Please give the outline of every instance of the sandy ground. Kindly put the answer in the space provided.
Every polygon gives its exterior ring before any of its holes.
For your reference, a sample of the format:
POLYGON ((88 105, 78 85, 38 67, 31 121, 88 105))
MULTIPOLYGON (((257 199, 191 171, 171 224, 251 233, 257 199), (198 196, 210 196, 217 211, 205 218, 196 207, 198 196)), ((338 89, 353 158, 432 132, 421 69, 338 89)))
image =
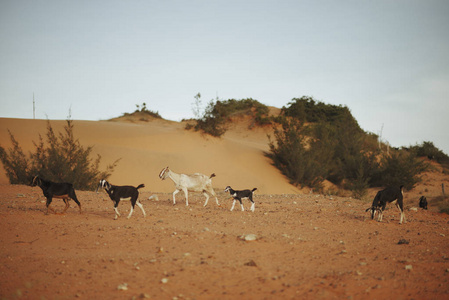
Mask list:
MULTIPOLYGON (((386 209, 382 223, 370 220, 364 211, 370 204, 354 199, 313 195, 255 195, 256 209, 254 213, 249 211, 249 203, 245 202, 246 211, 241 212, 239 205, 230 213, 231 202, 223 192, 219 193, 221 208, 212 201, 204 208, 202 195, 192 195, 189 207, 185 207, 182 196, 174 207, 169 194, 157 194, 159 201, 147 199, 153 193, 143 190, 140 197, 147 213, 146 219, 138 208, 128 220, 129 203, 124 202, 118 207, 123 216, 115 221, 111 202, 105 193, 77 192, 84 212, 80 215, 73 201, 65 215, 46 214, 44 199, 39 188, 19 185, 0 185, 0 222, 2 229, 0 236, 0 295, 2 299, 257 299, 449 299, 449 216, 424 210, 406 211, 407 223, 400 225, 397 208, 386 209), (244 241, 251 234, 255 234, 256 240, 244 241)), ((61 212, 63 205, 61 200, 55 200, 54 207, 61 212)))
MULTIPOLYGON (((65 215, 45 214, 45 200, 40 189, 22 185, 8 185, 4 171, 0 173, 0 299, 291 299, 449 299, 449 216, 437 213, 431 198, 441 195, 441 184, 449 185, 449 176, 434 162, 418 186, 405 194, 407 224, 399 224, 399 214, 395 207, 388 206, 381 223, 369 219, 365 211, 377 190, 373 188, 365 201, 313 194, 290 185, 264 154, 268 149, 267 127, 248 130, 244 122, 231 128, 221 139, 206 137, 198 133, 184 130, 185 124, 161 120, 147 123, 139 123, 75 121, 75 134, 84 146, 94 146, 94 152, 103 155, 103 166, 121 157, 120 163, 109 181, 118 185, 147 185, 141 191, 140 198, 147 213, 146 219, 137 207, 131 219, 126 219, 130 208, 129 202, 122 202, 118 207, 123 216, 115 221, 112 203, 105 192, 76 191, 84 211, 80 215, 73 201, 65 215), (212 181, 222 206, 218 207, 212 199, 205 208, 203 195, 191 194, 187 208, 182 193, 178 194, 176 206, 172 204, 173 183, 169 180, 161 181, 158 177, 160 170, 168 164, 176 172, 218 174, 212 181), (256 187, 256 210, 253 214, 247 201, 243 213, 238 204, 233 212, 229 212, 232 202, 223 190, 228 184, 237 189, 256 187), (416 207, 420 195, 428 196, 429 211, 408 209, 416 207), (247 235, 255 235, 255 241, 245 241, 247 235), (157 195, 159 200, 147 200, 152 195, 157 195)), ((0 119, 0 144, 6 147, 10 146, 7 129, 11 130, 26 152, 33 150, 33 142, 46 133, 46 120, 0 119)), ((66 121, 51 121, 53 128, 58 132, 66 121)), ((61 200, 56 199, 53 206, 60 212, 64 206, 61 200)))

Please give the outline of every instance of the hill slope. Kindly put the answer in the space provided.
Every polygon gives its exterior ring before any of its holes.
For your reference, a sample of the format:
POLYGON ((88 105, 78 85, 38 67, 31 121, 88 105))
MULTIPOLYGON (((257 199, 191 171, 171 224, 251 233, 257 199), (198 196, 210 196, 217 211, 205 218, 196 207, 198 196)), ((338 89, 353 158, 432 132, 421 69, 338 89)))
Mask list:
MULTIPOLYGON (((169 166, 174 172, 189 173, 201 172, 208 175, 214 172, 217 176, 213 181, 215 189, 224 189, 228 184, 238 189, 258 187, 258 193, 277 194, 288 194, 300 192, 297 188, 289 184, 287 179, 271 164, 269 159, 264 156, 264 151, 268 151, 268 137, 269 129, 258 128, 248 131, 240 126, 236 126, 219 139, 205 136, 198 132, 187 131, 183 128, 186 124, 159 119, 155 119, 148 122, 74 121, 74 133, 83 146, 94 146, 93 152, 101 154, 103 167, 121 157, 119 164, 110 179, 112 183, 119 185, 137 185, 144 182, 147 190, 158 192, 173 192, 173 182, 163 182, 157 177, 162 168, 169 166)), ((9 147, 10 143, 7 128, 11 131, 22 147, 25 152, 34 151, 33 140, 37 142, 39 133, 45 136, 47 120, 2 119, 0 121, 0 138, 3 146, 9 147)), ((65 124, 64 120, 50 121, 56 132, 61 130, 65 124)), ((8 183, 6 176, 3 169, 0 173, 0 183, 8 183)))

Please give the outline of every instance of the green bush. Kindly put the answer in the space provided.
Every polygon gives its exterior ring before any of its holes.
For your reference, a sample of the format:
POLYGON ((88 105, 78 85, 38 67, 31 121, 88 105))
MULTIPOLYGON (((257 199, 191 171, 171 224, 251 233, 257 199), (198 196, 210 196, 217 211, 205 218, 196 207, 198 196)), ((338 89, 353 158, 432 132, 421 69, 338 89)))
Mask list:
POLYGON ((274 120, 284 128, 275 132, 276 143, 270 142, 270 155, 274 164, 295 184, 313 187, 319 186, 323 180, 327 180, 341 187, 352 190, 355 197, 360 198, 365 195, 367 188, 377 186, 403 185, 410 190, 420 179, 418 175, 426 169, 426 165, 419 160, 414 152, 401 151, 395 152, 391 155, 383 155, 380 163, 377 157, 381 153, 377 150, 376 135, 365 133, 359 126, 347 107, 323 104, 308 97, 294 98, 288 107, 283 107, 281 115, 274 120))
POLYGON ((428 165, 424 162, 416 157, 415 153, 403 150, 401 151, 394 151, 389 155, 383 156, 378 168, 376 172, 373 174, 371 182, 370 181, 371 186, 398 186, 403 185, 407 189, 412 189, 421 179, 419 175, 427 169, 428 165))
POLYGON ((11 132, 9 132, 12 144, 12 147, 7 150, 0 146, 0 157, 8 177, 11 184, 29 184, 35 175, 39 175, 48 180, 59 182, 71 182, 77 189, 86 190, 93 190, 96 186, 100 179, 106 179, 111 175, 119 160, 117 160, 112 164, 107 166, 105 171, 99 171, 99 165, 102 157, 99 154, 95 160, 90 159, 92 147, 84 148, 74 136, 73 131, 74 126, 72 120, 67 120, 63 133, 56 135, 49 120, 47 124, 46 144, 40 134, 38 143, 34 142, 35 148, 35 152, 29 154, 27 158, 19 144, 16 140, 11 132))
MULTIPOLYGON (((219 100, 214 101, 210 101, 205 110, 203 116, 196 120, 195 130, 202 131, 218 138, 226 132, 226 124, 230 119, 231 117, 241 115, 253 115, 255 124, 262 125, 270 124, 271 121, 268 115, 269 111, 268 107, 255 100, 250 98, 239 100, 231 99, 223 101, 219 100)), ((188 129, 193 126, 189 125, 185 127, 188 129)), ((194 111, 200 111, 197 107, 194 111)))
POLYGON ((284 174, 289 178, 292 184, 302 186, 308 186, 314 188, 321 189, 323 180, 327 177, 327 169, 317 160, 321 156, 308 146, 306 133, 307 129, 302 122, 295 119, 285 119, 282 125, 282 130, 276 128, 274 133, 276 142, 270 141, 270 153, 267 155, 273 160, 273 164, 284 174))

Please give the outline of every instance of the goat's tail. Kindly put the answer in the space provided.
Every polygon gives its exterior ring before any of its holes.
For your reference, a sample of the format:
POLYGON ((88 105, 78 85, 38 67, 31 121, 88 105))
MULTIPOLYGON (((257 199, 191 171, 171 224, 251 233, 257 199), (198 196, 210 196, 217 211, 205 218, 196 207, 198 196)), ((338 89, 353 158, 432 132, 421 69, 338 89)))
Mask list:
POLYGON ((215 173, 212 173, 209 178, 212 179, 210 178, 216 177, 215 173))
POLYGON ((257 190, 257 188, 254 188, 254 190, 253 188, 251 192, 255 192, 253 191, 257 190))
POLYGON ((144 188, 146 186, 144 184, 140 184, 136 189, 144 188))

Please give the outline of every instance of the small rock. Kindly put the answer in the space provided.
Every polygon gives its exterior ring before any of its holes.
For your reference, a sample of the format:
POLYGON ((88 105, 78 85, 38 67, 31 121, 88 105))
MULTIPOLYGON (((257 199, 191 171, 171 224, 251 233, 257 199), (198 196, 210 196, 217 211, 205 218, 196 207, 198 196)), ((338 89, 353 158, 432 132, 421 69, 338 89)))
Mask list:
POLYGON ((241 239, 247 241, 253 241, 257 240, 257 236, 254 234, 249 234, 241 236, 241 239))
POLYGON ((258 267, 257 266, 257 264, 252 260, 251 260, 243 265, 248 266, 258 267))
POLYGON ((412 265, 406 265, 405 268, 407 270, 412 270, 412 265))
POLYGON ((415 207, 411 207, 410 209, 409 207, 409 211, 413 211, 417 212, 418 210, 419 209, 415 207))
POLYGON ((168 278, 162 278, 161 281, 161 283, 165 284, 168 283, 169 279, 168 281, 168 278))
POLYGON ((119 290, 124 290, 124 291, 128 290, 128 284, 126 283, 122 283, 124 284, 119 284, 117 288, 119 290))
POLYGON ((398 242, 398 244, 409 244, 409 240, 404 239, 400 239, 398 242))

